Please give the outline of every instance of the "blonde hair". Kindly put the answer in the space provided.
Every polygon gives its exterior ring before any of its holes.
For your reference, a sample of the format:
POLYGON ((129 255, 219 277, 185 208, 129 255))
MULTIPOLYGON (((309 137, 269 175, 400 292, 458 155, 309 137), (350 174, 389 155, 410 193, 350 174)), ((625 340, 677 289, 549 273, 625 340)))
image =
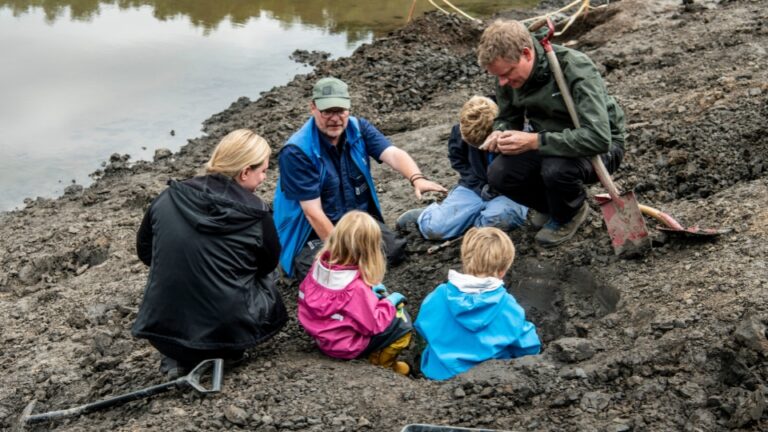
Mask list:
POLYGON ((487 97, 479 96, 472 96, 463 106, 460 112, 460 118, 459 122, 461 137, 468 143, 473 146, 478 147, 483 144, 488 135, 492 132, 494 119, 497 117, 499 110, 497 105, 494 101, 487 97))
POLYGON ((214 150, 209 161, 205 164, 205 169, 208 174, 219 173, 226 176, 234 178, 245 168, 250 166, 254 168, 260 166, 268 160, 272 151, 266 140, 252 131, 247 129, 239 129, 231 132, 222 138, 214 150))
POLYGON ((481 37, 478 49, 478 62, 479 66, 485 69, 491 63, 499 58, 512 62, 517 62, 521 55, 524 48, 529 48, 533 49, 533 41, 530 33, 527 29, 521 22, 514 20, 496 20, 486 28, 481 37))
POLYGON ((461 247, 461 256, 464 273, 480 277, 492 276, 497 277, 501 274, 506 273, 513 263, 515 255, 515 249, 513 243, 506 233, 497 228, 489 227, 471 228, 464 236, 461 247))
POLYGON ((338 221, 325 245, 318 255, 319 257, 327 251, 330 255, 328 263, 340 265, 356 265, 364 281, 370 285, 380 283, 383 279, 386 268, 386 264, 382 249, 382 237, 381 230, 378 224, 369 214, 359 211, 349 211, 338 221))

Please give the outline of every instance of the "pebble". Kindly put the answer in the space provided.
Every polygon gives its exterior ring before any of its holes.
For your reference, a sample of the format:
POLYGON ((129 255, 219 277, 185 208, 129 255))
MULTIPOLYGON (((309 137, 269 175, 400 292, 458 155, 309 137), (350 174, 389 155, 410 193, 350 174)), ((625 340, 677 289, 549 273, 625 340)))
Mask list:
POLYGON ((768 339, 766 339, 766 327, 757 316, 750 313, 738 324, 734 332, 734 335, 737 341, 751 349, 760 353, 768 354, 768 339))
POLYGON ((154 161, 158 161, 172 157, 172 153, 169 149, 165 148, 159 148, 155 150, 154 157, 154 161))
POLYGON ((226 419, 230 422, 237 425, 243 425, 247 424, 247 418, 248 416, 246 411, 234 405, 228 405, 224 410, 223 414, 226 419))
POLYGON ((606 409, 610 403, 611 397, 605 393, 599 392, 587 392, 582 398, 580 405, 581 409, 582 409, 588 412, 600 412, 606 409))
POLYGON ((594 344, 591 340, 583 338, 562 338, 552 342, 548 351, 552 357, 556 360, 569 363, 579 362, 593 357, 596 350, 594 344))
POLYGON ((171 415, 178 417, 185 417, 187 416, 187 412, 183 409, 178 407, 172 407, 170 411, 171 415))

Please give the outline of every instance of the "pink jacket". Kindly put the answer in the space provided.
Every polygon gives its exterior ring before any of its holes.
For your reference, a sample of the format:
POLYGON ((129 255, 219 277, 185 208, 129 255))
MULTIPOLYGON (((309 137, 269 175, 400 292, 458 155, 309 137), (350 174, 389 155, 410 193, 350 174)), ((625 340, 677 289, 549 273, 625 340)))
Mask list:
POLYGON ((314 338, 320 350, 329 356, 344 359, 356 358, 366 349, 372 336, 383 332, 395 318, 396 310, 388 300, 379 300, 362 278, 356 266, 328 265, 326 254, 314 263, 312 268, 299 287, 298 316, 300 322, 309 335, 314 338))

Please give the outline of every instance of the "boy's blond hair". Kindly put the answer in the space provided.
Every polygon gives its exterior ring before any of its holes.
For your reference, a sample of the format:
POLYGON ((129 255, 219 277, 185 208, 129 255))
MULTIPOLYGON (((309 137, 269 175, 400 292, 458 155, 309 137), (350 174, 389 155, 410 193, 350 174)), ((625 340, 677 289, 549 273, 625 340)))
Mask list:
POLYGON ((334 228, 324 246, 317 256, 320 256, 327 251, 330 253, 329 264, 357 266, 362 278, 367 284, 372 285, 380 283, 383 279, 386 268, 386 262, 382 250, 382 237, 381 230, 378 224, 369 214, 359 211, 350 211, 341 218, 334 228))
POLYGON ((460 118, 459 123, 461 136, 467 143, 475 147, 481 146, 487 137, 493 130, 493 123, 498 114, 499 110, 497 105, 494 101, 487 97, 479 96, 472 96, 463 106, 460 112, 460 118))
POLYGON ((500 19, 495 21, 486 28, 481 37, 478 49, 478 63, 481 68, 486 69, 489 64, 500 58, 513 63, 518 62, 522 53, 524 48, 528 48, 533 49, 533 39, 529 31, 521 22, 514 20, 502 20, 500 19))
POLYGON ((214 150, 210 159, 205 165, 205 169, 208 174, 218 173, 230 177, 234 178, 244 169, 249 166, 255 169, 265 163, 269 158, 271 154, 271 148, 265 139, 249 129, 239 129, 231 132, 221 139, 221 140, 214 150))
POLYGON ((495 227, 483 227, 481 228, 472 228, 465 233, 461 248, 461 257, 464 273, 479 277, 498 277, 506 273, 513 263, 515 255, 515 249, 513 243, 506 233, 495 227))

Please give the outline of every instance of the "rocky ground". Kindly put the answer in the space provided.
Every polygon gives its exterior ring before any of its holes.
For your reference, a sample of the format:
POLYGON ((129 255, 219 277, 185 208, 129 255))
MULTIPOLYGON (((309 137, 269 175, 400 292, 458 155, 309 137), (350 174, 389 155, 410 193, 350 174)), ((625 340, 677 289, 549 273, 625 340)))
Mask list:
MULTIPOLYGON (((217 430, 398 431, 410 422, 508 430, 587 431, 668 431, 767 430, 768 285, 768 188, 766 158, 768 151, 768 0, 699 1, 623 0, 594 11, 562 41, 586 51, 603 70, 609 86, 628 115, 627 159, 616 179, 622 189, 635 189, 641 201, 661 208, 687 224, 733 228, 717 241, 694 241, 654 232, 654 250, 637 260, 615 258, 596 204, 587 224, 571 242, 553 251, 536 248, 530 228, 512 232, 519 256, 506 281, 543 336, 544 354, 511 361, 488 362, 445 383, 402 377, 359 361, 343 362, 321 356, 293 318, 276 338, 249 353, 249 361, 226 374, 222 393, 204 398, 187 390, 79 418, 29 428, 35 430, 217 430)), ((265 136, 276 148, 305 120, 311 85, 320 75, 334 74, 352 85, 354 112, 373 121, 398 145, 410 152, 431 178, 451 186, 456 178, 446 159, 446 138, 460 106, 471 94, 491 92, 493 81, 476 66, 474 51, 481 29, 462 19, 434 14, 359 49, 349 58, 329 61, 312 54, 315 72, 267 92, 254 102, 243 97, 205 123, 206 136, 194 139, 177 153, 159 152, 153 162, 131 163, 127 156, 114 155, 90 188, 73 186, 58 200, 30 200, 24 209, 0 215, 0 343, 0 428, 13 428, 27 403, 37 398, 36 412, 65 408, 162 382, 157 369, 159 357, 147 343, 131 338, 129 330, 141 300, 147 270, 134 255, 134 236, 144 210, 169 179, 194 175, 220 137, 232 129, 249 126, 265 136)), ((429 243, 410 235, 408 262, 388 272, 386 284, 408 296, 410 312, 416 316, 420 300, 459 263, 455 244, 428 255, 429 243)), ((404 210, 418 205, 406 180, 385 169, 375 171, 389 223, 404 210)), ((295 286, 285 282, 280 286, 291 313, 295 317, 295 286)), ((259 193, 270 200, 277 174, 275 169, 259 193)), ((505 17, 528 17, 532 12, 508 11, 505 17)), ((548 1, 541 7, 548 9, 565 2, 548 1)))

